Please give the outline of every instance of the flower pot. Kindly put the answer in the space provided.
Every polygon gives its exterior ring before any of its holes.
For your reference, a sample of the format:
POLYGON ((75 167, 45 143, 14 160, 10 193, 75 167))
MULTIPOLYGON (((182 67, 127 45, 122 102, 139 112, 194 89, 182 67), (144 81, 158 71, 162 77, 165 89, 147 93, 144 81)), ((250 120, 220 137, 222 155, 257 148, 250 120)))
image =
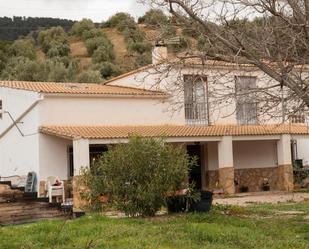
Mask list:
POLYGON ((212 205, 213 197, 213 193, 209 191, 200 191, 201 197, 202 198, 198 201, 194 202, 189 205, 189 211, 194 212, 206 212, 210 211, 212 205))
POLYGON ((185 212, 186 210, 187 204, 186 199, 186 195, 179 195, 175 196, 170 196, 166 198, 166 202, 169 214, 170 213, 174 213, 185 212))

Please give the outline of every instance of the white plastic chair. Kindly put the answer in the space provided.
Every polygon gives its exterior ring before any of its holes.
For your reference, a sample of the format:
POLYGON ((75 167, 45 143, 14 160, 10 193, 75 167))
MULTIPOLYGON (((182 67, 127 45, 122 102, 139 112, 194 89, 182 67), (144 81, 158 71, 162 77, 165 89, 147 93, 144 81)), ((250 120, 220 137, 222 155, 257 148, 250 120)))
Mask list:
POLYGON ((54 197, 59 198, 57 197, 62 197, 62 203, 66 202, 65 201, 65 197, 64 182, 60 180, 59 179, 58 177, 50 176, 51 177, 47 177, 46 185, 47 191, 47 197, 49 197, 49 202, 52 203, 52 198, 54 197), (57 181, 61 184, 58 186, 53 186, 57 181))

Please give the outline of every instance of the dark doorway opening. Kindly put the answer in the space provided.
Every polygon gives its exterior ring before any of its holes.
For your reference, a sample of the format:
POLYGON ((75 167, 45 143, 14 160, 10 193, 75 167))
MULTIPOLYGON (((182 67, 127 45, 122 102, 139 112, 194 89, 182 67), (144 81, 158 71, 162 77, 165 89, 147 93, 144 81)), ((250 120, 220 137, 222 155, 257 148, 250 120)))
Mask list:
POLYGON ((202 175, 201 170, 202 172, 201 163, 201 145, 187 145, 187 152, 190 157, 191 158, 196 157, 197 159, 197 165, 192 168, 189 175, 189 182, 190 184, 194 182, 195 184, 195 189, 200 190, 202 189, 202 175))
MULTIPOLYGON (((99 160, 103 153, 108 151, 108 149, 107 145, 90 145, 89 148, 90 165, 92 165, 95 161, 99 160)), ((74 175, 74 170, 73 151, 73 146, 69 146, 68 149, 68 165, 69 177, 73 177, 74 175)))

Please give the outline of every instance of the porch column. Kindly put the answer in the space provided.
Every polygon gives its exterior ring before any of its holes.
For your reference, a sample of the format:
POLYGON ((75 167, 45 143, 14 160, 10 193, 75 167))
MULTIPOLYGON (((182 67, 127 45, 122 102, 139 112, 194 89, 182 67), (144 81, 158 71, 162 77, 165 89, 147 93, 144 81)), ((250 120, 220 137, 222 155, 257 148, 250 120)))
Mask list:
POLYGON ((89 167, 90 162, 89 153, 89 140, 85 139, 79 139, 73 141, 73 152, 74 172, 74 176, 76 176, 80 175, 80 172, 83 167, 89 167))
POLYGON ((233 151, 233 147, 232 136, 223 136, 221 141, 218 144, 218 164, 219 168, 218 171, 219 183, 223 189, 225 193, 230 194, 231 194, 235 193, 234 176, 234 172, 233 151))
POLYGON ((86 204, 85 200, 81 199, 80 193, 83 193, 88 190, 83 186, 81 184, 79 180, 79 176, 83 167, 89 167, 90 163, 89 152, 89 140, 85 139, 79 139, 73 141, 73 157, 74 167, 73 188, 73 204, 74 210, 79 210, 83 208, 86 204))
POLYGON ((281 135, 280 139, 277 143, 278 168, 277 171, 278 177, 277 184, 277 188, 278 190, 289 191, 293 190, 294 186, 293 173, 292 161, 291 156, 291 136, 287 134, 283 134, 285 135, 281 135))

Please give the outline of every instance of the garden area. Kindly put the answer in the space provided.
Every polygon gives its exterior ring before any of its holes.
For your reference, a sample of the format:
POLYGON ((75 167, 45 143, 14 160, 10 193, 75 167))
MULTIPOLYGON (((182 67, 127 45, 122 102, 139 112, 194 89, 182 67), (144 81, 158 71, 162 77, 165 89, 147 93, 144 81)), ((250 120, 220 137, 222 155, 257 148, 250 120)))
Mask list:
POLYGON ((60 248, 122 248, 209 248, 222 249, 227 248, 231 249, 236 248, 309 248, 309 203, 286 203, 284 204, 264 204, 245 207, 215 205, 209 213, 200 213, 165 215, 148 218, 110 218, 97 213, 92 213, 79 219, 63 221, 46 221, 25 225, 4 227, 0 228, 0 249, 29 248, 60 248))

